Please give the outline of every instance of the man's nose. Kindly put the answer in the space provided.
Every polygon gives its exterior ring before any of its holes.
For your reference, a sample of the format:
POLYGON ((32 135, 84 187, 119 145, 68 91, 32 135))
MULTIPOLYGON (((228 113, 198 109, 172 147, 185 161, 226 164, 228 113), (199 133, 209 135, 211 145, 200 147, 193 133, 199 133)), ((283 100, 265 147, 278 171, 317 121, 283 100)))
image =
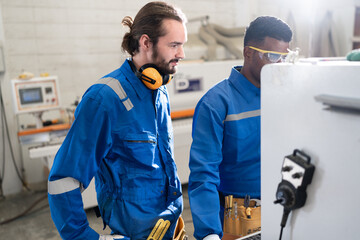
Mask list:
POLYGON ((176 55, 177 58, 184 59, 185 57, 185 52, 183 46, 180 46, 178 49, 178 51, 176 55))

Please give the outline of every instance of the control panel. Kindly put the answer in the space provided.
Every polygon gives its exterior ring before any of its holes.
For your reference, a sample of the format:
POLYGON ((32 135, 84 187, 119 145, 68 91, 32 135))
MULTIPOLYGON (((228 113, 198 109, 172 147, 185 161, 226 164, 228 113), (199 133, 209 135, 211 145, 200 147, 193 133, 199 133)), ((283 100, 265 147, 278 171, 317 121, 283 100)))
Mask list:
POLYGON ((15 79, 11 81, 12 85, 14 105, 15 111, 16 114, 34 112, 42 112, 40 111, 55 109, 60 107, 60 101, 58 85, 58 80, 56 76, 49 77, 44 77, 34 78, 27 80, 23 80, 15 79))
POLYGON ((310 156, 299 150, 295 149, 292 155, 285 156, 282 167, 281 171, 282 175, 282 181, 278 185, 276 193, 276 200, 273 202, 276 204, 281 204, 283 207, 283 214, 282 219, 280 224, 281 230, 279 240, 283 239, 282 238, 282 233, 287 221, 290 211, 303 207, 306 201, 307 196, 306 189, 308 185, 312 182, 313 175, 315 170, 315 165, 311 164, 311 160, 310 156))
POLYGON ((276 199, 275 203, 279 203, 289 210, 296 209, 302 207, 305 203, 307 195, 306 190, 307 186, 311 183, 315 167, 310 161, 311 160, 309 156, 303 152, 296 149, 293 154, 285 157, 281 171, 282 175, 282 180, 278 187, 276 194, 276 199))

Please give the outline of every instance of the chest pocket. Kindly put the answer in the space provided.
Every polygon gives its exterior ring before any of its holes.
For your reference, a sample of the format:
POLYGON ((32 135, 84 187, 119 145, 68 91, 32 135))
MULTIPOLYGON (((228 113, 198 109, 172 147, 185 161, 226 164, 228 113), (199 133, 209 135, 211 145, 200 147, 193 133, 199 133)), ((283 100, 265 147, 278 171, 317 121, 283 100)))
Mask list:
POLYGON ((155 135, 151 133, 130 133, 125 136, 124 143, 125 150, 128 155, 132 157, 134 161, 133 160, 134 167, 142 167, 151 169, 158 168, 156 161, 155 163, 156 158, 155 156, 156 152, 157 140, 155 135))

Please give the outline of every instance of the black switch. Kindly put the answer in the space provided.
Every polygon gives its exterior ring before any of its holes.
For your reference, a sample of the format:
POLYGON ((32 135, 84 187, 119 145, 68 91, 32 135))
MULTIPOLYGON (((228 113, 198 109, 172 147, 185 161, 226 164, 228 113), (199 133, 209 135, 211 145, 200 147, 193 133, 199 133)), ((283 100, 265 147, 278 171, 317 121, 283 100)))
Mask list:
POLYGON ((284 172, 288 172, 292 170, 294 168, 291 166, 286 166, 282 168, 283 173, 284 172))
POLYGON ((304 175, 303 174, 302 172, 298 172, 294 174, 291 176, 294 178, 300 178, 304 175))

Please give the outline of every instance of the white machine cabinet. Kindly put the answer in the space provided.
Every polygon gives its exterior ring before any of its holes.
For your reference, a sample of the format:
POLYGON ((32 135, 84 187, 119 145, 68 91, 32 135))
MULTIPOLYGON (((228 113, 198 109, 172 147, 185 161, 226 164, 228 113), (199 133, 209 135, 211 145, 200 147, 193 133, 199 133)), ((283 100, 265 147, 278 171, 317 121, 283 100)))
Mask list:
POLYGON ((283 211, 283 207, 279 204, 274 204, 276 190, 281 178, 281 169, 285 156, 291 154, 295 149, 299 149, 311 157, 311 162, 316 166, 312 182, 307 188, 307 199, 304 207, 295 210, 290 213, 282 238, 288 240, 319 239, 335 240, 342 239, 359 239, 360 207, 360 174, 360 63, 341 61, 323 61, 319 60, 311 63, 302 62, 294 64, 272 64, 264 67, 261 74, 261 164, 262 222, 262 239, 279 239, 280 229, 280 223, 283 211))

